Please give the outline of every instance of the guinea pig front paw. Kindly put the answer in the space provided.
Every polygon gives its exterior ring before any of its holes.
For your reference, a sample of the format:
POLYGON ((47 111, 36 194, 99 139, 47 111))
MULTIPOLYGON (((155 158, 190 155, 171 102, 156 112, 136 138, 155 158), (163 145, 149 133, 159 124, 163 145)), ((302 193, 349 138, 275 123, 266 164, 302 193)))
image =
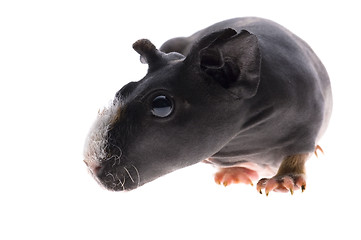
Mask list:
POLYGON ((243 167, 230 167, 228 168, 221 168, 215 175, 214 179, 217 184, 227 186, 231 184, 241 183, 253 185, 252 181, 257 180, 259 177, 257 172, 253 170, 243 167))
POLYGON ((257 190, 261 195, 262 193, 262 189, 265 189, 266 196, 268 196, 269 192, 273 191, 278 192, 287 192, 289 191, 292 195, 295 190, 301 189, 303 193, 306 187, 306 178, 305 174, 287 174, 283 175, 276 175, 273 177, 268 179, 268 178, 261 178, 257 184, 257 190))

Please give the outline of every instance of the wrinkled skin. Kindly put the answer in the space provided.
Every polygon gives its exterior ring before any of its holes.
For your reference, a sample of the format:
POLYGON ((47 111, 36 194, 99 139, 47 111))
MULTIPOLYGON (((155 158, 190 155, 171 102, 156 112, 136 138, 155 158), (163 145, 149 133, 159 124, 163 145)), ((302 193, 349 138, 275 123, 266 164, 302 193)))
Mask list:
POLYGON ((175 170, 209 159, 218 166, 232 166, 246 161, 278 168, 283 158, 289 155, 313 152, 319 138, 327 127, 332 107, 330 82, 326 71, 319 59, 305 42, 279 25, 267 20, 256 18, 239 18, 225 21, 202 30, 187 38, 178 38, 169 40, 158 50, 147 40, 140 40, 134 44, 134 48, 149 66, 148 74, 141 81, 129 83, 116 93, 114 103, 101 114, 89 135, 85 149, 85 161, 98 182, 109 190, 131 190, 175 170), (161 117, 154 115, 154 99, 159 96, 165 96, 169 101, 171 110, 169 116, 161 117), (106 129, 100 137, 95 137, 100 124, 106 124, 106 129))

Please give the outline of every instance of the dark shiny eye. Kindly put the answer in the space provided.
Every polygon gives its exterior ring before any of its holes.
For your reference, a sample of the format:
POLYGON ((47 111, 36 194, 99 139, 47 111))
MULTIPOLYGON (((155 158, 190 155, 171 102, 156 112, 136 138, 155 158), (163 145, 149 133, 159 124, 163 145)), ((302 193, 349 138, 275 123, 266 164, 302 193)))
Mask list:
POLYGON ((173 102, 167 97, 163 95, 159 95, 153 99, 151 107, 152 114, 157 117, 163 118, 169 116, 173 111, 173 102))

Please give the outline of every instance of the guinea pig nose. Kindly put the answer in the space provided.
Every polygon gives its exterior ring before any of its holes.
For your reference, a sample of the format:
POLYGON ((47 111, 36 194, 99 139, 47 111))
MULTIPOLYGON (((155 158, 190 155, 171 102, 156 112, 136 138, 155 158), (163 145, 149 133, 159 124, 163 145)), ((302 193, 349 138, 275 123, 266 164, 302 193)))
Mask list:
POLYGON ((88 162, 85 158, 84 162, 86 165, 94 175, 97 175, 99 171, 100 171, 102 167, 98 164, 91 161, 88 162))

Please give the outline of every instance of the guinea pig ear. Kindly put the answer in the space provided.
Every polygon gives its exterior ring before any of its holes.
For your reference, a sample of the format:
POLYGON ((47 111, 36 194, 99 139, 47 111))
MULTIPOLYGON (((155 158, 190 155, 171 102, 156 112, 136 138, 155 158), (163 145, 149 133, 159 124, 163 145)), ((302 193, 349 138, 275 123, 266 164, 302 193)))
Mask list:
POLYGON ((199 64, 201 71, 204 72, 226 89, 237 98, 247 99, 252 97, 256 94, 260 80, 260 75, 261 57, 257 37, 249 32, 244 30, 239 33, 232 29, 225 29, 209 35, 199 41, 202 42, 203 48, 192 49, 191 53, 193 60, 199 64), (204 42, 208 40, 208 45, 204 42))
POLYGON ((163 53, 156 49, 156 47, 147 39, 140 39, 133 44, 133 49, 140 54, 140 61, 145 64, 146 62, 149 66, 149 71, 153 71, 157 69, 164 64, 165 64, 166 61, 163 53))
POLYGON ((140 61, 143 63, 147 63, 149 67, 148 71, 151 72, 156 70, 165 65, 170 61, 176 60, 185 58, 184 57, 184 56, 178 53, 169 53, 167 54, 158 50, 148 39, 140 39, 133 44, 133 49, 139 53, 140 55, 140 61))

